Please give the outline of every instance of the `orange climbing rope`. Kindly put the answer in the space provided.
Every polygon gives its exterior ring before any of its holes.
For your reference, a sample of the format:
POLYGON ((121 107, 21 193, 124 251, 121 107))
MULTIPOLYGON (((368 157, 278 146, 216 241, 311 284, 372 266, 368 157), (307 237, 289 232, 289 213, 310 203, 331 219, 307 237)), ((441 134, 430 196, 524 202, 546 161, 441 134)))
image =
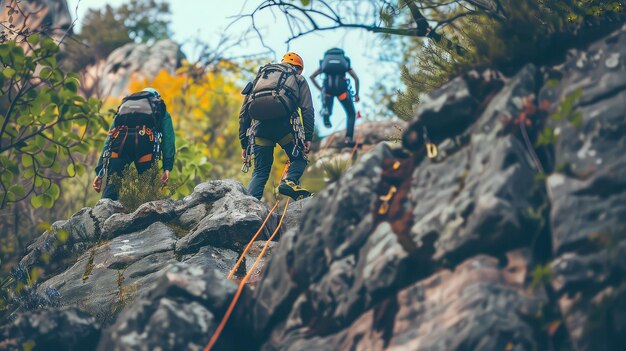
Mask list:
POLYGON ((261 252, 249 271, 240 283, 239 287, 225 314, 212 337, 207 345, 204 349, 204 351, 210 351, 217 341, 227 322, 234 309, 235 306, 241 294, 246 283, 252 274, 267 250, 272 240, 278 232, 282 225, 283 220, 287 211, 290 200, 288 197, 283 212, 278 225, 275 230, 266 243, 261 252))
MULTIPOLYGON (((235 265, 230 272, 227 279, 232 279, 232 278, 239 267, 249 249, 265 227, 269 219, 279 205, 279 201, 276 201, 275 205, 272 208, 264 220, 262 224, 258 230, 251 239, 247 245, 244 249, 235 265)), ((286 166, 281 176, 281 181, 285 176, 290 166, 289 161, 287 161, 286 166)))
POLYGON ((278 200, 270 211, 262 224, 258 230, 249 242, 243 251, 235 265, 229 274, 227 279, 231 279, 239 267, 249 249, 264 228, 269 219, 278 206, 279 202, 278 200))

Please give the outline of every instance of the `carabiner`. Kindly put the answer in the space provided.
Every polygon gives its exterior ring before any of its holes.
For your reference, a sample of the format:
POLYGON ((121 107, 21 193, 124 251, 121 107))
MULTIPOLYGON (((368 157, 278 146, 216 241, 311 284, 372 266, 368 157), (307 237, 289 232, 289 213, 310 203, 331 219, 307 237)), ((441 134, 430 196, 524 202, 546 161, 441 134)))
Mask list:
POLYGON ((427 155, 429 159, 433 159, 437 157, 438 155, 438 150, 436 145, 430 142, 426 144, 427 155))

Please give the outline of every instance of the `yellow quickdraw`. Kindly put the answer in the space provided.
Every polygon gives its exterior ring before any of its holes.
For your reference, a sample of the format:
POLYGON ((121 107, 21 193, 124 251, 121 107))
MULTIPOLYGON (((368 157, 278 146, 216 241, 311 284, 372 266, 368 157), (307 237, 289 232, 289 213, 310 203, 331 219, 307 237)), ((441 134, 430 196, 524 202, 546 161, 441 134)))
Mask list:
POLYGON ((438 156, 438 150, 436 145, 431 142, 428 133, 427 129, 424 125, 423 130, 423 138, 425 146, 427 153, 427 157, 432 160, 438 156))
POLYGON ((437 157, 438 155, 438 150, 436 145, 432 143, 428 142, 430 143, 426 143, 426 147, 427 155, 429 159, 433 159, 437 157))
POLYGON ((380 207, 378 211, 379 216, 380 215, 384 215, 388 212, 390 205, 389 207, 389 202, 393 197, 397 191, 396 187, 392 185, 389 190, 388 194, 383 196, 380 196, 379 199, 383 202, 380 207))

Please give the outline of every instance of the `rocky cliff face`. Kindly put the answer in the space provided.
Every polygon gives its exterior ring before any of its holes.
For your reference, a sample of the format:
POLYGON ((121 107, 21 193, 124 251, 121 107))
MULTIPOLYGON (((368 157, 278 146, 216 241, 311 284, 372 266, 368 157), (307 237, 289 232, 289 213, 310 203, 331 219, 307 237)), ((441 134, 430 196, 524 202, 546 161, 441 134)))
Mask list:
POLYGON ((142 80, 144 79, 149 80, 153 79, 163 70, 173 74, 180 65, 182 54, 180 47, 177 43, 169 39, 165 39, 157 42, 152 45, 131 43, 117 49, 110 54, 102 68, 102 79, 99 83, 100 89, 106 96, 116 96, 120 97, 130 93, 127 89, 132 78, 142 80))
MULTIPOLYGON (((510 80, 486 69, 459 77, 430 95, 403 133, 403 149, 381 144, 368 151, 340 180, 289 213, 294 216, 256 283, 246 289, 215 349, 307 350, 618 350, 626 340, 626 289, 624 255, 626 251, 626 159, 624 155, 626 140, 626 27, 583 51, 571 52, 566 63, 553 67, 526 66, 510 80), (440 155, 428 160, 423 148, 425 126, 440 155)), ((45 300, 55 296, 63 307, 21 314, 1 332, 13 346, 31 339, 42 344, 84 345, 101 350, 200 349, 209 341, 237 286, 223 277, 267 213, 268 207, 244 195, 242 186, 227 180, 201 184, 188 199, 145 204, 132 214, 124 214, 116 203, 102 202, 93 209, 85 209, 66 222, 60 222, 31 246, 22 264, 32 264, 45 253, 55 261, 76 253, 78 257, 38 287, 45 300), (53 339, 41 331, 40 320, 52 320, 57 329, 72 323, 78 332, 73 339, 59 331, 53 339), (61 229, 68 231, 70 240, 61 247, 49 244, 52 233, 61 229), (84 327, 90 317, 109 325, 103 332, 84 327), (99 308, 116 307, 104 318, 99 308)))
MULTIPOLYGON (((242 184, 232 181, 214 181, 198 185, 191 195, 180 201, 169 200, 146 203, 131 213, 126 213, 120 203, 103 199, 93 208, 85 208, 66 221, 59 221, 29 246, 16 272, 28 272, 33 267, 45 267, 46 275, 36 291, 22 301, 23 309, 56 306, 63 309, 22 314, 0 334, 7 340, 0 342, 0 349, 19 348, 30 339, 41 349, 86 350, 85 345, 97 346, 100 335, 100 326, 116 323, 110 338, 102 340, 103 350, 132 348, 137 346, 150 350, 163 342, 162 335, 170 331, 170 323, 178 330, 176 339, 171 340, 171 349, 201 348, 201 344, 214 328, 236 288, 236 283, 224 279, 234 266, 245 246, 269 213, 267 206, 246 194, 242 184), (74 335, 60 328, 77 328, 85 331, 74 335), (141 334, 131 341, 121 336, 141 334), (181 326, 179 318, 186 320, 187 324, 181 326), (50 334, 50 330, 60 333, 55 337, 50 334), (119 315, 125 306, 129 311, 119 315), (140 324, 143 332, 134 329, 140 324)), ((277 227, 276 217, 272 217, 234 276, 239 279, 250 269, 266 239, 277 227)), ((297 203, 286 217, 285 229, 298 220, 297 203)), ((260 269, 256 269, 251 280, 252 285, 259 280, 260 269)), ((276 243, 270 243, 270 253, 276 243)))
POLYGON ((84 82, 87 90, 96 92, 101 96, 122 97, 129 94, 128 88, 131 79, 140 80, 153 80, 162 70, 173 74, 180 65, 183 55, 178 44, 172 40, 164 39, 150 45, 143 43, 129 43, 113 51, 105 61, 97 63, 87 68, 84 74, 84 82))
POLYGON ((285 235, 254 295, 250 310, 250 323, 264 350, 525 350, 536 349, 619 350, 625 334, 623 263, 618 259, 624 252, 625 161, 623 151, 626 140, 624 99, 626 31, 622 30, 582 51, 573 53, 566 63, 557 67, 526 67, 510 80, 501 80, 495 72, 473 72, 446 85, 428 98, 404 135, 404 147, 414 152, 409 154, 380 145, 364 157, 339 182, 320 194, 304 212, 300 228, 285 235), (423 127, 427 127, 431 139, 440 145, 440 156, 433 161, 423 158, 423 127), (548 139, 547 146, 535 146, 548 139))

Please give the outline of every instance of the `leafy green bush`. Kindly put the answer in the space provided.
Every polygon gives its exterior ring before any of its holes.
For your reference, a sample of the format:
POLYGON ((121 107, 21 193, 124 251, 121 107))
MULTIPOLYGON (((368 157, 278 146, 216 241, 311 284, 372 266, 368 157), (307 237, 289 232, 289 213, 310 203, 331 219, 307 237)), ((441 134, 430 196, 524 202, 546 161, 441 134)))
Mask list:
POLYGON ((91 135, 107 127, 100 113, 101 102, 97 99, 85 99, 77 94, 79 78, 77 74, 65 72, 58 67, 56 56, 59 50, 58 45, 53 39, 32 33, 22 44, 12 41, 0 42, 0 110, 3 111, 0 119, 0 210, 7 205, 29 198, 33 206, 51 208, 60 195, 61 190, 58 184, 60 180, 72 177, 85 171, 84 165, 76 160, 76 155, 89 151, 91 135))
POLYGON ((176 184, 163 185, 161 181, 161 171, 157 162, 153 166, 142 174, 138 174, 136 168, 130 165, 126 166, 121 177, 115 174, 110 176, 110 181, 118 193, 118 200, 125 208, 126 212, 133 212, 141 205, 147 202, 166 199, 171 197, 176 191, 176 184))

